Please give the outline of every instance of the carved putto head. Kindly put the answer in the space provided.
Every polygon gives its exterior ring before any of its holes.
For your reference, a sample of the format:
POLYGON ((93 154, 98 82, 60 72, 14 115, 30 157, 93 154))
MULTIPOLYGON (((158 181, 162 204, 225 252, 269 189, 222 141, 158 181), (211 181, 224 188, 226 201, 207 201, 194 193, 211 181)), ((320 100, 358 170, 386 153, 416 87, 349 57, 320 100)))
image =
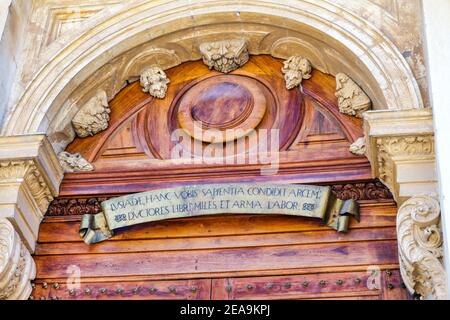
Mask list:
POLYGON ((110 109, 108 103, 107 95, 105 91, 101 90, 96 93, 96 95, 89 100, 80 110, 75 116, 72 121, 73 126, 79 138, 83 138, 94 135, 108 128, 110 117, 109 118, 110 109))
POLYGON ((94 169, 92 165, 79 154, 80 153, 73 154, 66 152, 61 152, 58 156, 59 161, 64 171, 64 172, 68 173, 88 171, 92 171, 94 169))
POLYGON ((340 112, 347 115, 354 116, 361 118, 363 113, 371 108, 371 100, 357 84, 349 77, 346 74, 340 73, 336 75, 336 96, 338 99, 338 103, 340 112))
POLYGON ((154 66, 147 68, 141 73, 140 82, 144 92, 148 92, 152 96, 156 98, 163 99, 165 98, 170 81, 165 73, 161 68, 154 66))
POLYGON ((293 56, 284 62, 284 67, 281 69, 285 77, 286 85, 286 89, 290 90, 300 85, 303 79, 310 79, 311 77, 312 68, 311 63, 307 59, 300 56, 293 56))
POLYGON ((249 61, 249 55, 247 45, 245 40, 226 40, 222 41, 204 43, 200 45, 200 50, 202 54, 204 63, 211 69, 224 73, 229 73, 239 68, 249 61))

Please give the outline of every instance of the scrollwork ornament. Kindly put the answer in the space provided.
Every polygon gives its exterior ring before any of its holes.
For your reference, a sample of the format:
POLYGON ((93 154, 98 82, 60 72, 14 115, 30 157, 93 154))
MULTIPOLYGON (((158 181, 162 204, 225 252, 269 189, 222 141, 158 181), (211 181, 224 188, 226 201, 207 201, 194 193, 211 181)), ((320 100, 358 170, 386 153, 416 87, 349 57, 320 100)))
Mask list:
POLYGON ((28 250, 21 241, 20 238, 9 221, 5 219, 0 219, 0 300, 6 300, 27 299, 31 292, 31 287, 30 280, 35 277, 35 265, 28 250))
POLYGON ((440 208, 439 203, 435 195, 419 195, 408 200, 400 207, 397 219, 397 227, 401 272, 404 281, 406 286, 411 293, 415 292, 421 295, 422 299, 447 299, 446 273, 441 260, 443 252, 442 249, 442 237, 440 229, 440 208))

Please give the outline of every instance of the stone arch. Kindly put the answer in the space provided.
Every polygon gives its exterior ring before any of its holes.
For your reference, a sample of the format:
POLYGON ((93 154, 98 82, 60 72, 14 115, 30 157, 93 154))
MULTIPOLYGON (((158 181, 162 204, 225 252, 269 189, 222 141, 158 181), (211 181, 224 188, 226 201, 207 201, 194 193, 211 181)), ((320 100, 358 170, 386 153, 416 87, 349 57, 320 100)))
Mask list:
MULTIPOLYGON (((360 84, 373 100, 375 109, 388 109, 395 110, 424 108, 418 86, 408 65, 394 44, 373 26, 362 19, 327 1, 298 1, 294 4, 278 1, 248 0, 232 6, 217 0, 206 0, 194 5, 181 0, 160 4, 144 2, 124 5, 123 9, 99 23, 102 17, 97 18, 86 32, 77 36, 64 48, 57 52, 49 52, 53 57, 41 68, 7 118, 2 135, 28 134, 42 132, 49 134, 63 131, 88 92, 84 85, 97 76, 99 71, 114 67, 113 62, 127 59, 127 53, 133 50, 138 51, 140 58, 148 56, 141 50, 154 50, 161 55, 174 54, 173 62, 165 68, 185 61, 201 59, 197 48, 200 42, 211 38, 244 36, 249 43, 250 54, 269 54, 283 58, 293 50, 310 58, 314 67, 331 74, 346 72, 360 84)), ((109 93, 110 99, 119 91, 124 81, 134 77, 133 70, 138 70, 126 62, 128 73, 121 79, 116 79, 117 74, 113 72, 107 77, 113 88, 109 93)), ((358 5, 364 5, 364 1, 358 1, 358 5)))

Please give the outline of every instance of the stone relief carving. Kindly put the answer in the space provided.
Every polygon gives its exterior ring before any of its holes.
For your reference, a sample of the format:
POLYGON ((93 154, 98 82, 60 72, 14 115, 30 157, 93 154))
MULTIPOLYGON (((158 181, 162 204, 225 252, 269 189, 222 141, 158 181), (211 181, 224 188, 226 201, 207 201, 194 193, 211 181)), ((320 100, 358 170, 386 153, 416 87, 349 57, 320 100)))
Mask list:
POLYGON ((25 160, 23 161, 8 161, 0 162, 0 179, 6 181, 16 181, 20 179, 23 179, 42 213, 43 213, 47 210, 48 206, 53 199, 52 193, 33 160, 25 160))
POLYGON ((312 67, 310 61, 300 56, 293 56, 286 60, 282 69, 286 83, 286 89, 290 90, 300 85, 304 79, 310 79, 311 77, 312 67))
POLYGON ((441 260, 443 253, 442 244, 443 242, 440 227, 440 207, 436 196, 421 195, 412 198, 408 200, 400 207, 397 218, 397 229, 401 272, 405 285, 411 293, 415 292, 421 295, 422 299, 447 299, 446 273, 441 260))
POLYGON ((1 218, 0 221, 0 300, 8 300, 27 299, 29 296, 32 290, 30 281, 35 278, 35 265, 29 252, 21 241, 19 236, 15 231, 12 225, 7 219, 1 218))
POLYGON ((75 116, 72 121, 72 124, 76 133, 78 137, 83 138, 94 135, 102 131, 107 129, 109 125, 110 115, 109 117, 110 111, 107 95, 105 91, 99 90, 94 97, 91 98, 80 110, 75 116))
POLYGON ((378 169, 378 178, 391 188, 394 184, 392 171, 394 171, 393 157, 401 157, 422 156, 434 154, 434 141, 433 136, 406 136, 402 137, 394 137, 378 138, 376 141, 378 151, 377 155, 378 169))
POLYGON ((86 160, 82 157, 80 153, 73 154, 66 152, 61 152, 58 156, 58 158, 63 169, 65 173, 82 172, 93 171, 94 169, 92 165, 86 160))
POLYGON ((336 74, 336 96, 338 99, 338 103, 340 112, 344 114, 357 117, 362 118, 362 114, 366 111, 370 110, 371 106, 371 100, 364 92, 350 77, 342 73, 336 74))
POLYGON ((170 81, 165 73, 161 68, 154 66, 147 68, 141 73, 140 79, 140 83, 143 88, 143 91, 148 93, 152 96, 156 98, 163 99, 165 98, 170 81))
POLYGON ((204 63, 211 69, 224 73, 229 73, 239 68, 248 62, 249 58, 249 53, 247 48, 247 44, 245 40, 225 40, 221 41, 202 43, 200 46, 200 51, 203 57, 204 63))
POLYGON ((366 151, 366 144, 365 137, 361 137, 353 143, 350 147, 349 151, 354 154, 360 156, 361 156, 365 155, 366 151))

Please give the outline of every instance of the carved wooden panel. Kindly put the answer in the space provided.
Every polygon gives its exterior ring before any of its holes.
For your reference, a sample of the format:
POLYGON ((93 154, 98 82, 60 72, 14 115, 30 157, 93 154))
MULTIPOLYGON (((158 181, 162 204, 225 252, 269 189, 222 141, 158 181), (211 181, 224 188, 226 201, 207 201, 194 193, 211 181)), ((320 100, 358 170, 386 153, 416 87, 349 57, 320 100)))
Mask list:
POLYGON ((267 56, 253 56, 245 66, 227 75, 210 70, 201 62, 186 63, 167 71, 171 82, 165 99, 156 99, 144 92, 138 83, 130 84, 110 103, 111 117, 109 129, 88 139, 76 139, 66 150, 72 153, 80 152, 95 168, 94 172, 67 174, 62 186, 61 195, 68 196, 83 194, 112 194, 138 192, 164 186, 201 182, 208 178, 217 181, 262 181, 312 183, 371 179, 370 164, 366 158, 353 155, 349 151, 349 147, 355 140, 363 135, 360 119, 344 115, 339 112, 335 95, 335 78, 314 70, 312 79, 304 81, 301 88, 286 91, 281 61, 267 56), (259 147, 262 138, 267 129, 267 141, 271 141, 273 130, 278 130, 280 167, 276 175, 261 177, 260 170, 264 165, 250 160, 259 147), (220 151, 212 152, 211 140, 218 141, 228 141, 231 145, 226 154, 233 161, 225 163, 183 163, 171 159, 173 150, 181 150, 192 159, 197 159, 201 154, 221 156, 220 151), (173 131, 186 133, 184 139, 173 139, 173 131), (250 140, 245 134, 254 129, 258 140, 250 140), (224 137, 229 129, 242 129, 230 136, 224 137), (207 132, 213 128, 218 134, 212 137, 207 132), (194 123, 200 123, 197 134, 194 129, 194 123), (244 162, 238 162, 238 156, 244 157, 244 162))
POLYGON ((348 147, 363 134, 361 120, 339 113, 333 77, 314 71, 311 79, 303 81, 301 88, 286 90, 279 60, 266 56, 256 56, 241 68, 226 75, 210 70, 201 62, 185 63, 166 72, 171 82, 165 99, 155 99, 143 92, 138 83, 130 84, 110 103, 111 117, 109 128, 98 135, 84 139, 77 139, 67 148, 70 153, 80 152, 96 169, 91 172, 66 174, 61 188, 61 197, 53 201, 41 226, 35 257, 37 274, 33 299, 332 299, 403 299, 408 297, 399 277, 395 223, 397 208, 388 189, 378 181, 372 179, 370 165, 366 157, 351 154, 348 147), (77 231, 83 214, 100 212, 100 202, 118 195, 184 184, 227 182, 231 181, 301 183, 330 185, 334 194, 340 198, 358 200, 361 206, 361 223, 352 220, 348 234, 339 234, 314 219, 299 217, 248 215, 218 216, 176 219, 134 226, 117 231, 111 240, 91 246, 85 245, 77 231), (197 159, 205 151, 211 152, 211 142, 231 144, 232 159, 240 157, 249 160, 259 148, 259 131, 268 129, 269 135, 278 134, 280 143, 276 151, 280 160, 279 171, 271 175, 261 175, 262 163, 203 163, 176 161, 170 158, 174 147, 187 152, 189 159, 197 159), (71 290, 66 284, 68 273, 74 265, 81 271, 80 286, 71 290), (380 270, 379 286, 375 288, 366 285, 373 265, 380 270), (170 135, 178 129, 186 135, 179 143, 170 135), (257 130, 257 140, 252 141, 244 136, 253 129, 257 130), (241 130, 227 136, 229 128, 241 130), (211 129, 215 130, 214 135, 204 135, 211 129))

